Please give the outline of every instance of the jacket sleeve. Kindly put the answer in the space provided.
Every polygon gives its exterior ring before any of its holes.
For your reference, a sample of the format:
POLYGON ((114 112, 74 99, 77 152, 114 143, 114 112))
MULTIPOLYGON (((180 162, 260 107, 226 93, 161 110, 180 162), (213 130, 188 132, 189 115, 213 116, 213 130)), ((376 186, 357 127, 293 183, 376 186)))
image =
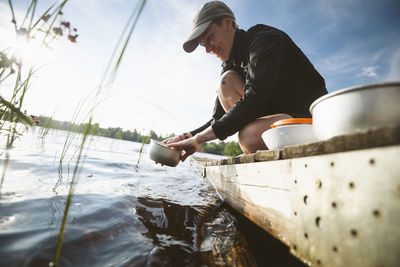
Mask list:
POLYGON ((249 40, 249 59, 244 92, 244 96, 235 104, 233 108, 219 119, 212 122, 212 128, 219 139, 223 140, 227 137, 237 132, 250 122, 257 118, 265 115, 266 106, 273 105, 274 96, 277 93, 276 82, 280 74, 285 54, 287 44, 285 35, 280 32, 263 31, 258 33, 249 40))

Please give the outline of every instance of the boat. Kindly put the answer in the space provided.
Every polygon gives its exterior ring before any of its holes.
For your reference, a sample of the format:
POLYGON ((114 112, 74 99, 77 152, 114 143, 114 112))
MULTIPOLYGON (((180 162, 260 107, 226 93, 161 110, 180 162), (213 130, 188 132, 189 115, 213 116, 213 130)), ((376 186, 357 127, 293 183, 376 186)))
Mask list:
POLYGON ((287 246, 291 253, 309 266, 400 266, 400 125, 386 125, 346 135, 336 136, 324 141, 285 147, 281 149, 260 151, 251 154, 217 160, 192 156, 191 163, 194 169, 212 185, 223 200, 234 209, 239 212, 287 246))

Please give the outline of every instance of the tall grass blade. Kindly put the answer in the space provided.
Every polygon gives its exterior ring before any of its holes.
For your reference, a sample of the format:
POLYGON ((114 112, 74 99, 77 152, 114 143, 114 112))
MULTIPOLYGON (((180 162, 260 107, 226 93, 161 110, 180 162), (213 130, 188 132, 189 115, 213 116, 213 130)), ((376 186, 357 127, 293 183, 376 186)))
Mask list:
MULTIPOLYGON (((68 214, 74 191, 76 185, 78 180, 77 174, 80 167, 82 151, 88 136, 90 129, 94 110, 94 106, 89 112, 89 121, 86 125, 82 140, 77 157, 76 163, 73 174, 72 179, 70 183, 69 191, 67 199, 63 217, 57 242, 55 255, 54 259, 53 266, 58 266, 61 253, 61 249, 65 231, 68 214)), ((113 81, 120 64, 122 58, 125 52, 127 44, 132 34, 134 28, 143 9, 146 0, 143 0, 137 4, 139 12, 133 12, 136 13, 136 17, 133 21, 131 27, 126 26, 125 29, 130 29, 129 33, 125 40, 123 48, 118 57, 117 62, 114 66, 113 70, 110 72, 112 62, 116 52, 112 56, 107 67, 104 75, 95 95, 96 100, 95 105, 96 106, 101 102, 97 99, 103 90, 105 85, 113 81)), ((71 140, 72 140, 68 134, 66 140, 64 144, 64 148, 60 159, 59 166, 59 173, 62 178, 62 163, 70 144, 71 140)), ((78 105, 75 114, 77 115, 81 109, 82 109, 83 105, 78 105)), ((121 34, 118 44, 120 44, 123 37, 121 34)), ((131 20, 130 18, 127 25, 131 25, 131 20)), ((67 2, 65 0, 63 3, 67 2)), ((43 42, 46 40, 44 38, 43 42)), ((87 100, 85 99, 83 103, 87 100)))
POLYGON ((146 2, 146 0, 143 0, 141 4, 138 12, 136 17, 131 26, 129 33, 122 50, 120 55, 115 66, 115 69, 119 67, 120 63, 125 52, 127 46, 129 42, 129 41, 134 29, 136 26, 138 20, 146 2))
POLYGON ((37 0, 32 0, 33 5, 33 9, 31 13, 31 16, 29 24, 28 29, 32 29, 32 25, 34 16, 36 9, 37 4, 37 0))
MULTIPOLYGON (((42 41, 42 45, 44 45, 46 44, 46 40, 50 33, 50 28, 51 30, 55 22, 58 17, 60 12, 68 1, 69 0, 65 0, 51 13, 51 17, 53 17, 53 18, 48 28, 49 29, 45 31, 45 36, 44 36, 42 41)), ((53 39, 55 38, 54 36, 53 39)))
POLYGON ((0 96, 0 104, 3 105, 9 109, 10 109, 11 112, 17 114, 18 116, 24 124, 26 124, 30 126, 34 125, 33 124, 29 117, 25 115, 25 114, 21 112, 20 108, 15 107, 15 106, 8 101, 4 99, 4 98, 0 96))
POLYGON ((133 167, 135 167, 135 171, 138 172, 139 170, 139 166, 142 156, 143 152, 144 154, 144 149, 145 143, 146 145, 150 138, 150 136, 144 136, 142 140, 141 149, 140 147, 138 159, 136 165, 133 167))
POLYGON ((17 31, 17 23, 16 23, 14 10, 11 0, 8 0, 8 5, 10 6, 12 18, 12 21, 14 25, 15 31, 17 31))
POLYGON ((32 26, 31 28, 35 28, 39 22, 40 22, 42 18, 48 14, 50 10, 54 7, 56 3, 54 3, 40 16, 32 26))
POLYGON ((26 20, 28 17, 31 10, 33 6, 36 1, 37 0, 31 0, 30 4, 27 10, 22 23, 21 24, 21 28, 22 26, 23 25, 24 25, 26 20))
POLYGON ((9 158, 9 153, 6 151, 3 167, 2 178, 1 176, 0 187, 0 200, 1 198, 1 191, 5 176, 7 168, 8 168, 9 158))
POLYGON ((61 252, 62 243, 64 238, 65 229, 68 215, 74 192, 75 187, 78 181, 78 171, 80 168, 80 162, 82 155, 84 145, 89 134, 89 131, 91 127, 91 119, 89 119, 89 121, 86 125, 83 135, 81 144, 79 148, 80 148, 79 152, 74 169, 72 178, 70 184, 69 191, 63 216, 57 242, 55 256, 53 264, 53 266, 58 266, 60 256, 61 252))

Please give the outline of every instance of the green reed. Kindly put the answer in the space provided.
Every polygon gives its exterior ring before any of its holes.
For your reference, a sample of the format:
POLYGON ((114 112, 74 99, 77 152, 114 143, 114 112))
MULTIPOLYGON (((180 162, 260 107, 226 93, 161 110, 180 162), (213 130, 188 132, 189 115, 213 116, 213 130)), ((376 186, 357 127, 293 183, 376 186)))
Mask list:
POLYGON ((139 170, 139 166, 142 156, 142 155, 144 152, 144 148, 145 144, 147 144, 150 138, 150 136, 143 136, 142 141, 141 148, 140 148, 137 162, 134 166, 136 172, 140 171, 139 170))
MULTIPOLYGON (((9 150, 13 145, 14 141, 21 135, 22 135, 21 131, 17 131, 17 123, 21 121, 26 125, 32 126, 32 123, 26 115, 21 112, 21 108, 26 91, 28 88, 29 81, 32 75, 32 71, 30 68, 28 78, 20 85, 21 73, 21 68, 18 68, 18 72, 13 94, 11 101, 7 101, 2 97, 0 97, 1 105, 6 108, 4 109, 0 119, 2 121, 4 120, 6 115, 8 115, 10 123, 8 128, 5 129, 7 138, 6 142, 6 146, 4 152, 0 152, 0 156, 5 152, 5 157, 4 161, 2 174, 0 182, 0 198, 1 196, 1 192, 9 162, 10 156, 9 150), (18 95, 22 89, 22 93, 18 98, 18 95)), ((4 123, 0 127, 0 132, 4 132, 4 130, 2 131, 4 123)))
MULTIPOLYGON (((87 144, 88 135, 97 131, 98 124, 91 130, 91 126, 94 110, 98 106, 103 102, 101 95, 109 85, 113 82, 135 27, 146 2, 146 0, 139 0, 127 22, 117 43, 108 63, 102 79, 98 87, 88 96, 80 101, 72 117, 72 123, 76 122, 91 98, 94 98, 94 104, 82 120, 87 121, 83 134, 79 135, 74 131, 68 131, 63 147, 59 162, 59 179, 58 184, 62 179, 62 165, 67 153, 74 142, 81 135, 80 144, 74 152, 68 164, 68 167, 74 157, 76 159, 71 180, 69 184, 69 190, 66 201, 57 241, 53 263, 53 266, 58 266, 61 253, 61 249, 64 236, 70 207, 73 197, 74 191, 78 182, 79 173, 82 167, 84 159, 83 154, 84 149, 87 144)), ((24 78, 23 76, 23 64, 14 57, 6 54, 7 49, 0 52, 0 83, 15 76, 15 82, 11 99, 7 100, 0 96, 0 133, 8 132, 5 150, 5 158, 2 176, 0 183, 0 195, 10 155, 9 151, 15 140, 23 134, 17 127, 19 123, 23 123, 26 127, 32 126, 32 122, 28 116, 21 111, 24 98, 35 72, 31 66, 24 78), (9 120, 8 128, 5 127, 5 122, 6 116, 9 120), (17 74, 13 68, 17 68, 17 74)), ((64 0, 59 5, 53 4, 35 21, 35 17, 37 5, 37 0, 32 0, 27 9, 22 23, 18 25, 16 19, 12 1, 8 1, 16 34, 24 36, 27 42, 35 33, 40 32, 44 33, 42 41, 42 47, 48 47, 51 42, 56 39, 59 35, 60 28, 54 27, 58 17, 62 14, 62 9, 68 1, 64 0)), ((43 131, 39 132, 44 136, 48 131, 51 122, 48 122, 43 131)), ((75 40, 76 36, 72 36, 71 41, 75 40)))
MULTIPOLYGON (((140 0, 137 4, 130 16, 126 25, 117 43, 108 63, 101 81, 99 85, 94 92, 94 103, 92 107, 84 118, 88 118, 84 133, 83 132, 80 145, 71 158, 77 157, 76 158, 74 169, 71 181, 69 185, 69 190, 58 237, 55 254, 53 262, 53 266, 58 266, 61 253, 61 250, 67 222, 68 214, 74 193, 75 188, 77 184, 79 171, 81 167, 82 154, 91 128, 91 124, 95 108, 102 102, 101 96, 107 88, 110 88, 110 86, 114 80, 122 59, 125 54, 127 46, 132 35, 134 29, 145 5, 146 0, 140 0)), ((69 131, 65 140, 59 163, 59 172, 62 176, 62 164, 66 154, 73 141, 77 135, 76 132, 69 131)), ((78 115, 82 112, 85 103, 89 100, 89 96, 86 98, 81 100, 76 109, 73 117, 72 124, 77 121, 78 115)), ((94 127, 91 132, 96 132, 96 127, 94 127)))
MULTIPOLYGON (((5 134, 7 138, 4 150, 0 151, 0 156, 5 155, 3 170, 0 182, 0 196, 10 156, 9 150, 13 145, 15 140, 21 136, 28 127, 33 125, 31 120, 26 114, 21 111, 26 93, 31 84, 33 76, 36 72, 32 66, 24 66, 23 59, 19 59, 13 54, 9 55, 11 47, 0 52, 0 84, 9 79, 15 78, 14 85, 12 89, 10 99, 6 99, 0 95, 0 134, 5 134), (21 122, 25 127, 18 127, 21 122)), ((16 35, 22 38, 21 42, 29 42, 34 36, 40 32, 44 32, 42 46, 48 46, 58 35, 51 31, 54 29, 53 25, 56 20, 62 13, 61 11, 68 0, 65 0, 59 5, 55 7, 56 2, 51 6, 35 20, 34 19, 36 14, 37 0, 32 0, 29 5, 25 13, 22 23, 17 22, 13 6, 12 1, 8 0, 9 5, 12 17, 11 21, 14 26, 16 35), (52 18, 52 22, 50 25, 46 22, 52 18), (52 35, 51 41, 46 40, 52 35)))
POLYGON ((51 117, 46 120, 46 124, 41 126, 38 134, 41 139, 44 139, 47 135, 50 129, 51 127, 52 129, 53 119, 54 113, 51 117))
POLYGON ((67 197, 65 208, 63 215, 57 242, 55 255, 54 259, 53 266, 58 266, 61 250, 62 243, 64 236, 66 225, 68 215, 74 192, 75 187, 78 181, 78 174, 80 169, 80 165, 83 149, 89 133, 91 126, 91 117, 86 126, 83 134, 81 143, 79 147, 79 151, 75 165, 71 182, 70 181, 69 191, 67 197))

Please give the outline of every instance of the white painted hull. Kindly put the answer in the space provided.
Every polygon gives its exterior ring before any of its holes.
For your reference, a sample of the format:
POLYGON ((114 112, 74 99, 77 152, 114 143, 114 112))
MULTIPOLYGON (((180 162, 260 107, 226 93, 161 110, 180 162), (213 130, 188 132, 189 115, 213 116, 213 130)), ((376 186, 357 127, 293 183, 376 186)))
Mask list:
POLYGON ((202 160, 193 161, 204 165, 203 176, 212 184, 227 203, 291 248, 291 252, 308 264, 318 266, 399 266, 400 256, 400 145, 387 146, 297 158, 237 164, 229 164, 209 166, 202 160))

